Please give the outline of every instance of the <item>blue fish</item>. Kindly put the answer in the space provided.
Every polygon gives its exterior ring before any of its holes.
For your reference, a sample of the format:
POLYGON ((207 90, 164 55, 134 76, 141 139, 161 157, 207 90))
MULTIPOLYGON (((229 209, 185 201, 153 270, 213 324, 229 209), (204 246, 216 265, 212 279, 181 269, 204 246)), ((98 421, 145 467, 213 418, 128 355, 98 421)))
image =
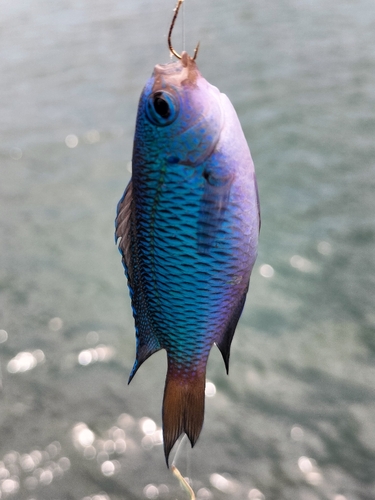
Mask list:
POLYGON ((132 162, 132 177, 118 205, 116 223, 116 235, 129 287, 136 332, 136 359, 128 382, 146 359, 160 349, 166 349, 168 365, 162 410, 164 450, 167 466, 170 451, 181 434, 186 433, 192 445, 197 441, 203 424, 206 364, 212 345, 217 344, 228 372, 231 342, 246 299, 251 272, 256 258, 260 221, 258 193, 252 158, 235 110, 227 97, 202 77, 193 58, 184 51, 177 62, 156 66, 141 95, 137 115, 132 162))

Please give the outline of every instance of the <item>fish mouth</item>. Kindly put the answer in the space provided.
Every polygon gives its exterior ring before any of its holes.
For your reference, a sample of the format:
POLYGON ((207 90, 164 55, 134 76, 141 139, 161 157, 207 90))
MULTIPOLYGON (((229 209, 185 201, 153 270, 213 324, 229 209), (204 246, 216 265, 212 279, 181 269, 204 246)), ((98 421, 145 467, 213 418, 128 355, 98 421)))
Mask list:
POLYGON ((164 76, 171 80, 174 80, 174 84, 178 86, 189 84, 196 84, 197 80, 201 77, 201 75, 195 62, 186 52, 183 52, 180 60, 174 63, 158 64, 154 67, 153 75, 155 79, 152 91, 154 92, 156 88, 158 88, 161 82, 160 81, 164 76))

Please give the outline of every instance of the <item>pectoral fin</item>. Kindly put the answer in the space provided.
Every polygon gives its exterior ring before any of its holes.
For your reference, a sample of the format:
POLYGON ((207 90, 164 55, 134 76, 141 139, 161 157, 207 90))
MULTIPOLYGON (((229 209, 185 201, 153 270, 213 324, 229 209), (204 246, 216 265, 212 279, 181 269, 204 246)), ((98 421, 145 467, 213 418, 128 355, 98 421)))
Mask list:
POLYGON ((198 227, 198 251, 201 253, 209 253, 224 219, 224 215, 228 205, 232 183, 234 178, 233 174, 224 174, 220 175, 220 172, 212 172, 207 169, 204 173, 205 185, 201 206, 198 227))

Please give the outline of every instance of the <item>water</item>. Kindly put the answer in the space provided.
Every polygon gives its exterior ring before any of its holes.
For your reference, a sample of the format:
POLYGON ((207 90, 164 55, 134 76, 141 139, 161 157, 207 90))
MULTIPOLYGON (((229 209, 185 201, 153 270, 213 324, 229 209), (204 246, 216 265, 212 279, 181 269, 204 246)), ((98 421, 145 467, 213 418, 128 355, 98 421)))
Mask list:
MULTIPOLYGON (((259 257, 253 275, 250 295, 233 343, 230 377, 226 376, 218 351, 213 349, 208 369, 211 397, 207 397, 205 427, 194 450, 182 450, 177 463, 182 473, 191 477, 199 499, 334 500, 373 500, 375 496, 375 315, 374 311, 375 173, 375 9, 373 1, 287 0, 264 3, 260 1, 186 0, 186 48, 191 52, 200 39, 199 67, 206 78, 228 94, 237 109, 256 164, 262 205, 262 227, 259 257)), ((0 407, 0 499, 25 500, 107 500, 157 498, 164 499, 187 498, 164 463, 160 434, 160 412, 166 365, 163 351, 149 359, 128 388, 126 382, 134 357, 134 332, 125 280, 113 238, 114 210, 128 180, 135 115, 139 94, 155 63, 169 60, 165 42, 174 2, 95 0, 21 0, 0 5, 0 140, 1 171, 0 194, 0 356, 2 380, 0 407)), ((173 39, 178 51, 182 42, 180 22, 173 39)))

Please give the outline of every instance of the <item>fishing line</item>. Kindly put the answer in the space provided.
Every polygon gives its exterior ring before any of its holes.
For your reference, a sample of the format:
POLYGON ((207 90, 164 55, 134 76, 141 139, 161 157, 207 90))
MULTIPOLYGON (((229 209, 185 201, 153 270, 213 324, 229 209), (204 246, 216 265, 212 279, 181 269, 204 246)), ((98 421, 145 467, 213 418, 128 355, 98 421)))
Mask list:
POLYGON ((186 49, 186 43, 185 24, 185 2, 183 2, 182 7, 182 43, 183 51, 187 50, 186 49))
MULTIPOLYGON (((171 465, 171 470, 180 483, 181 487, 190 495, 190 500, 195 500, 196 498, 193 490, 188 481, 184 478, 175 464, 180 453, 188 439, 187 435, 185 433, 184 435, 178 444, 176 452, 171 465)), ((188 469, 190 469, 190 465, 189 454, 187 458, 188 460, 188 469)), ((188 472, 188 478, 190 475, 188 472)))
MULTIPOLYGON (((174 28, 176 19, 181 6, 182 5, 184 0, 178 0, 177 6, 174 10, 174 15, 169 29, 168 36, 168 46, 170 50, 171 54, 173 54, 177 59, 181 60, 182 56, 173 48, 171 37, 173 29, 174 28)), ((196 59, 199 48, 199 42, 194 50, 194 54, 192 58, 194 60, 196 59)), ((183 38, 185 38, 185 23, 184 21, 182 29, 183 33, 183 38)), ((183 45, 185 45, 185 41, 183 39, 183 45)))
POLYGON ((177 461, 178 456, 179 456, 184 444, 187 440, 188 438, 186 434, 184 434, 177 446, 177 447, 172 463, 172 465, 175 465, 177 461))

